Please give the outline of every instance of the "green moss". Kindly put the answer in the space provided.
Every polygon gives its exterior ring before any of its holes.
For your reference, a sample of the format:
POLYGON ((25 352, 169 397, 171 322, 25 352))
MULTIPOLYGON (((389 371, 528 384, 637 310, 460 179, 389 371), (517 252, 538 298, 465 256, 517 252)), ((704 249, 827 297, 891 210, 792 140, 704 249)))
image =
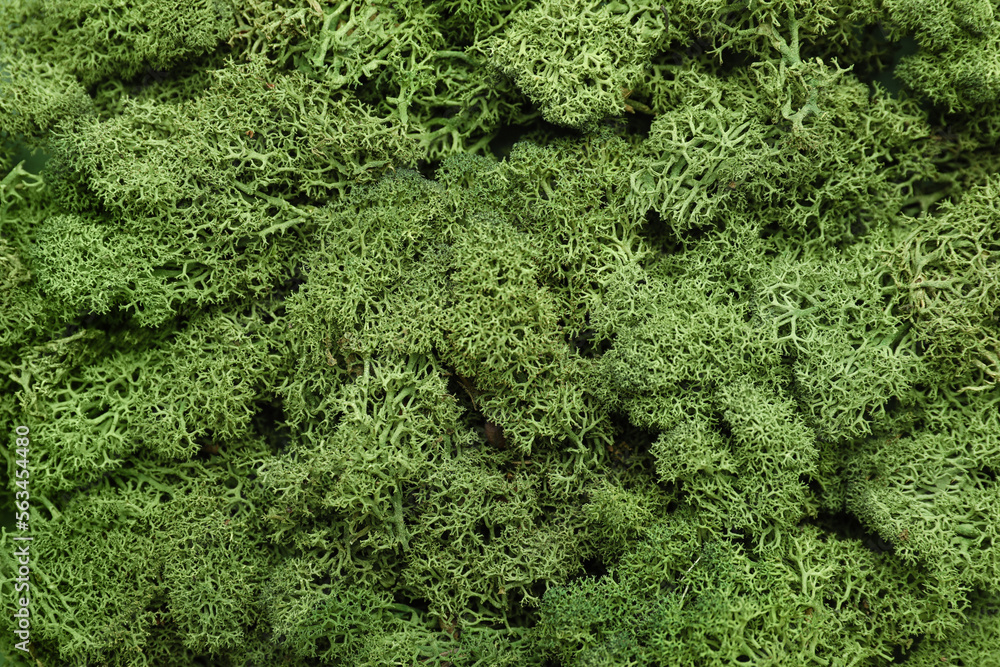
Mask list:
MULTIPOLYGON (((987 2, 622 2, 336 0, 152 3, 9 0, 0 14, 0 423, 6 433, 27 426, 31 445, 5 449, 6 495, 30 490, 32 654, 17 647, 13 624, 0 634, 2 659, 25 665, 438 665, 785 665, 986 664, 996 642, 998 462, 997 137, 995 9, 987 2), (908 86, 891 95, 879 83, 895 76, 908 86)), ((14 597, 16 530, 9 515, 0 534, 0 591, 14 597)))

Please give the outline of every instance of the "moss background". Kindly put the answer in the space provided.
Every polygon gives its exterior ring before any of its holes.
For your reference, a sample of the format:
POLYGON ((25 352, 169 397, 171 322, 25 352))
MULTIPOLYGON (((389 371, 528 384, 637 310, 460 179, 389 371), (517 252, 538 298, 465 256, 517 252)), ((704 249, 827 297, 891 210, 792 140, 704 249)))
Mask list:
POLYGON ((1000 441, 1000 177, 1000 24, 989 0, 810 2, 371 1, 9 0, 0 5, 0 393, 0 425, 32 430, 26 463, 8 437, 0 587, 13 600, 13 493, 30 490, 32 549, 31 655, 16 650, 12 626, 0 633, 0 659, 16 665, 991 665, 1000 661, 998 526, 1000 441))

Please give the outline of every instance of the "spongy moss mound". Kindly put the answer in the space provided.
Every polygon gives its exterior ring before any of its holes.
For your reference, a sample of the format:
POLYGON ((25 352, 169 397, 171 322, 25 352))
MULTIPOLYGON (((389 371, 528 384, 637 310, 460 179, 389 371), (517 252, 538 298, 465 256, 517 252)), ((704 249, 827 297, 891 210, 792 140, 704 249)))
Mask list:
POLYGON ((1000 170, 996 8, 984 0, 859 2, 454 0, 306 0, 82 1, 10 0, 0 10, 0 429, 7 434, 4 508, 19 507, 0 529, 0 591, 30 598, 29 642, 12 620, 0 635, 2 660, 24 666, 639 666, 995 664, 1000 647, 1000 485, 1000 170), (30 543, 28 588, 15 550, 30 543))

